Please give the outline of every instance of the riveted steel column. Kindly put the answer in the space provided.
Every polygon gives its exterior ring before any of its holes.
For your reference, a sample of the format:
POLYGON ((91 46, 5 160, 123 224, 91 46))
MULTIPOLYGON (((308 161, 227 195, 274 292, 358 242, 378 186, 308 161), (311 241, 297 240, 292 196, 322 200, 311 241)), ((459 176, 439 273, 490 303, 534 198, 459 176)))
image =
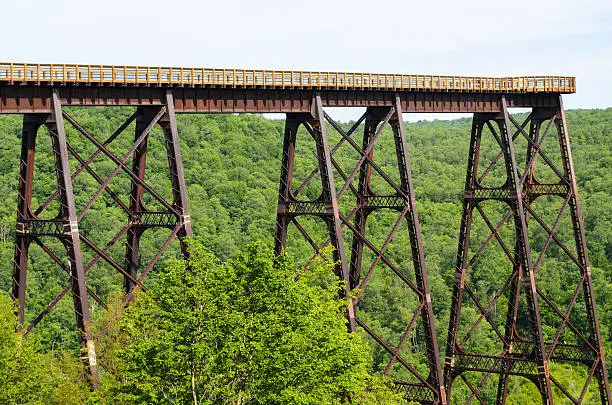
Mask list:
POLYGON ((21 154, 18 195, 17 220, 13 275, 12 297, 17 303, 17 310, 20 329, 23 325, 25 310, 26 287, 28 260, 28 253, 31 240, 30 236, 23 232, 24 225, 23 221, 34 218, 31 205, 32 201, 32 190, 34 170, 35 147, 37 131, 47 118, 46 114, 25 114, 23 121, 21 154))
POLYGON ((583 219, 581 211, 569 135, 563 105, 562 96, 559 96, 559 111, 555 123, 557 130, 563 166, 564 174, 569 180, 571 197, 569 203, 578 260, 581 264, 580 269, 581 274, 584 278, 583 286, 585 305, 591 344, 597 351, 595 358, 596 364, 595 373, 599 386, 599 391, 602 405, 609 404, 612 399, 608 374, 605 362, 605 357, 597 311, 589 258, 583 219))
MULTIPOLYGON (((139 107, 137 111, 135 140, 137 140, 146 132, 146 136, 134 151, 132 172, 135 176, 132 180, 132 187, 130 195, 130 227, 127 234, 126 257, 126 272, 130 275, 125 277, 125 289, 127 293, 131 292, 136 284, 139 255, 140 239, 146 229, 154 227, 164 226, 173 228, 177 227, 176 235, 179 239, 183 257, 187 257, 187 248, 184 239, 193 235, 189 212, 187 195, 175 113, 172 92, 167 89, 165 100, 165 109, 164 113, 157 122, 164 133, 166 153, 168 161, 169 176, 171 181, 173 198, 172 205, 166 207, 167 211, 149 211, 143 201, 146 167, 147 142, 152 123, 156 122, 156 117, 160 112, 159 107, 139 107), (169 220, 168 216, 176 217, 176 223, 169 220), (162 219, 155 221, 154 216, 162 219), (152 218, 148 222, 146 218, 152 218)), ((156 255, 160 255, 167 247, 163 247, 156 255)))
POLYGON ((434 403, 446 404, 445 388, 434 322, 434 316, 427 272, 425 264, 422 238, 416 203, 416 199, 408 156, 406 139, 400 98, 396 95, 395 114, 390 121, 394 134, 398 164, 400 170, 401 190, 407 193, 409 210, 406 215, 408 226, 416 284, 425 301, 421 311, 421 317, 423 324, 430 375, 428 379, 430 383, 438 389, 437 397, 434 403))
POLYGON ((280 255, 286 247, 288 227, 291 221, 292 215, 289 209, 290 202, 294 200, 292 188, 295 151, 295 146, 297 130, 302 121, 303 114, 287 114, 285 125, 285 129, 283 147, 279 189, 274 250, 276 255, 280 255))
MULTIPOLYGON (((145 210, 143 199, 144 190, 141 183, 132 180, 131 185, 129 210, 131 216, 130 221, 131 225, 127 232, 127 236, 125 262, 125 270, 131 277, 125 276, 124 281, 124 288, 127 294, 137 285, 133 282, 138 278, 138 268, 140 244, 140 239, 144 229, 133 225, 135 214, 145 210)), ((145 139, 139 144, 133 154, 132 171, 138 178, 144 182, 146 169, 146 157, 148 138, 148 134, 145 139)), ((136 141, 146 129, 155 113, 148 109, 140 107, 137 110, 135 136, 136 141)))
MULTIPOLYGON (((514 342, 521 338, 517 335, 516 329, 520 297, 521 282, 523 282, 523 272, 522 261, 520 255, 521 249, 518 245, 519 239, 515 240, 514 263, 512 273, 512 280, 509 286, 509 296, 507 308, 503 347, 504 353, 510 353, 514 342)), ((512 362, 508 360, 503 360, 501 366, 501 372, 499 376, 496 404, 501 405, 505 404, 507 399, 510 373, 512 366, 512 362)), ((535 163, 534 155, 537 153, 531 144, 527 144, 526 161, 525 171, 526 175, 525 183, 521 185, 522 189, 533 182, 535 163)), ((531 118, 529 136, 536 142, 537 142, 542 121, 531 118)), ((526 203, 530 205, 529 196, 526 196, 526 203)), ((526 219, 528 222, 528 213, 526 219)))
MULTIPOLYGON (((365 161, 360 168, 359 177, 357 203, 357 211, 355 215, 354 225, 361 235, 366 236, 366 223, 369 212, 367 205, 368 196, 373 195, 371 188, 371 180, 372 168, 368 161, 365 161)), ((361 238, 355 237, 352 240, 350 265, 349 270, 349 274, 351 282, 351 289, 355 288, 359 285, 361 278, 362 260, 363 254, 364 242, 361 238)), ((385 108, 383 114, 380 113, 380 109, 369 107, 366 111, 366 116, 363 136, 362 149, 366 150, 372 139, 376 133, 378 125, 382 122, 389 108, 385 108)), ((373 157, 374 149, 372 148, 367 156, 371 160, 373 157)))
MULTIPOLYGON (((465 281, 467 274, 468 254, 470 246, 470 234, 472 222, 473 200, 469 198, 463 198, 463 204, 455 271, 446 350, 444 373, 444 378, 446 385, 447 402, 451 404, 451 391, 453 382, 456 376, 453 369, 455 364, 455 354, 459 349, 459 335, 462 305, 465 286, 465 281)), ((464 190, 465 195, 473 195, 477 182, 477 174, 479 162, 480 145, 484 120, 478 114, 474 114, 472 125, 467 167, 467 171, 464 190)))
MULTIPOLYGON (((280 254, 286 246, 288 224, 299 215, 311 215, 321 218, 327 225, 330 243, 334 248, 335 274, 343 280, 345 284, 340 296, 349 297, 350 283, 348 272, 348 264, 346 260, 342 235, 342 225, 332 168, 332 158, 327 135, 325 117, 320 96, 316 95, 312 102, 312 110, 310 114, 300 113, 288 113, 286 122, 279 191, 279 195, 275 236, 275 253, 280 254), (296 136, 297 131, 300 125, 304 126, 315 140, 317 152, 317 170, 320 175, 322 190, 320 197, 315 201, 298 201, 292 190, 294 155, 296 136), (302 208, 292 212, 299 204, 302 208)), ((347 311, 348 328, 351 332, 356 330, 354 307, 350 304, 347 311)), ((305 237, 309 238, 302 228, 305 237)))
POLYGON ((187 193, 184 176, 184 172, 177 127, 173 96, 171 90, 167 88, 165 97, 166 107, 166 113, 159 122, 165 136, 165 144, 166 148, 173 194, 173 205, 180 215, 179 222, 182 225, 177 235, 181 244, 182 252, 184 257, 187 255, 186 246, 184 242, 184 238, 193 236, 191 220, 189 213, 187 193))
POLYGON ((65 231, 66 237, 61 239, 67 251, 70 273, 70 277, 77 327, 79 331, 79 337, 82 359, 88 367, 93 387, 97 387, 98 381, 98 371, 94 341, 91 332, 91 318, 89 310, 81 248, 80 237, 74 198, 63 118, 58 89, 54 89, 52 96, 52 112, 46 124, 50 134, 55 161, 57 179, 60 198, 60 216, 69 222, 65 231))
POLYGON ((550 384, 549 369, 543 335, 541 318, 537 295, 536 281, 532 263, 526 213, 522 196, 521 181, 518 171, 511 130, 511 125, 505 97, 502 96, 502 111, 504 118, 504 122, 499 124, 501 144, 509 180, 514 188, 515 201, 513 205, 516 239, 524 275, 523 282, 527 300, 531 330, 535 344, 535 360, 538 370, 539 387, 544 405, 553 404, 552 390, 550 384))
MULTIPOLYGON (((334 259, 336 263, 336 274, 345 282, 344 291, 344 297, 348 297, 350 292, 350 282, 348 272, 348 267, 344 250, 344 244, 342 234, 342 227, 333 173, 331 156, 321 98, 318 94, 314 101, 313 110, 312 114, 314 118, 312 122, 317 146, 317 153, 322 186, 322 200, 326 203, 328 216, 326 219, 330 236, 331 243, 334 248, 334 259)), ((356 330, 355 314, 353 305, 349 305, 347 311, 348 327, 351 332, 356 330)))

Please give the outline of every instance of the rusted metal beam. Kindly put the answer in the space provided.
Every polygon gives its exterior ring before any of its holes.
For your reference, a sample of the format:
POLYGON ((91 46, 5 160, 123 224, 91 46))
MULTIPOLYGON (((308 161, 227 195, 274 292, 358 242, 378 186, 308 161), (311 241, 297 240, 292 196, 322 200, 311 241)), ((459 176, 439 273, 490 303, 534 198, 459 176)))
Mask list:
MULTIPOLYGON (((440 92, 397 93, 392 91, 359 90, 316 90, 288 89, 229 89, 223 88, 209 89, 205 88, 125 87, 62 86, 57 88, 63 106, 161 106, 166 104, 166 91, 171 90, 176 113, 291 113, 295 112, 308 113, 312 110, 314 97, 319 94, 323 107, 389 107, 394 105, 396 94, 399 98, 404 113, 459 113, 498 112, 502 111, 501 94, 484 92, 466 92, 462 93, 440 92)), ((50 113, 51 109, 51 87, 18 86, 0 85, 0 114, 50 113)), ((558 103, 558 93, 505 94, 508 108, 556 107, 558 103)))

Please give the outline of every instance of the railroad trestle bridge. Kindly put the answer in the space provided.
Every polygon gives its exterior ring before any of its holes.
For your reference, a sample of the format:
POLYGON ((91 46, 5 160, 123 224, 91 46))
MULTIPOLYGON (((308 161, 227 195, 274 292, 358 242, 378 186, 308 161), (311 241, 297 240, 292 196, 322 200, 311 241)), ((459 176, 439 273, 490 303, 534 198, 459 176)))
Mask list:
POLYGON ((87 284, 87 273, 101 260, 122 274, 126 303, 136 287, 140 286, 173 240, 181 241, 192 234, 176 119, 179 113, 286 113, 274 249, 280 254, 287 245, 288 231, 292 226, 317 252, 325 245, 334 246, 335 272, 344 282, 343 297, 353 290, 367 291, 370 275, 382 265, 417 298, 418 306, 397 342, 386 339, 361 318, 356 295, 346 314, 349 331, 361 328, 390 355, 385 374, 402 369, 396 386, 407 399, 426 404, 449 404, 455 384, 464 384, 472 395, 468 400, 486 404, 482 393, 493 377, 497 380, 496 403, 505 404, 510 378, 523 377, 535 383, 544 404, 553 404, 553 391, 581 405, 588 390, 598 391, 603 405, 611 401, 588 255, 562 95, 575 92, 575 78, 562 76, 487 77, 122 66, 0 63, 0 114, 23 114, 23 123, 12 296, 18 303, 18 317, 26 336, 67 293, 72 295, 83 360, 95 387, 98 375, 95 344, 91 333, 89 299, 106 305, 87 284), (423 245, 402 114, 425 112, 473 113, 446 352, 442 358, 438 345, 432 302, 424 257, 423 245), (66 286, 43 312, 25 324, 28 249, 34 242, 70 277, 66 286), (578 279, 568 307, 561 308, 538 284, 537 274, 551 243, 565 253, 578 279), (470 273, 481 255, 495 242, 504 251, 510 271, 495 295, 485 302, 470 284, 470 273), (108 195, 126 215, 127 223, 102 247, 88 238, 81 221, 101 195, 108 195), (134 106, 136 111, 108 138, 101 141, 64 109, 70 106, 134 106), (43 126, 49 129, 58 190, 37 208, 32 199, 37 132, 43 126), (147 139, 155 126, 162 127, 173 197, 167 199, 146 180, 147 139), (313 139, 318 164, 307 178, 294 183, 295 149, 298 129, 304 127, 313 139), (386 127, 392 129, 398 172, 391 176, 373 160, 377 142, 386 127), (369 238, 366 231, 369 215, 378 210, 393 210, 399 215, 381 246, 369 238), (577 393, 564 386, 549 369, 552 362, 584 365, 587 377, 577 393), (403 349, 418 325, 424 338, 428 370, 424 372, 404 358, 403 349), (410 277, 385 252, 399 229, 407 230, 409 245, 404 248, 413 266, 410 277), (170 233, 147 264, 139 256, 141 238, 146 229, 169 228, 170 233), (84 171, 90 174, 100 186, 81 208, 76 205, 72 181, 84 171), (486 323, 496 338, 497 352, 485 353, 473 350, 470 341, 475 330, 486 323), (325 107, 366 107, 364 112, 348 131, 331 117, 325 107), (65 125, 70 125, 96 148, 90 157, 81 156, 67 141, 65 125), (299 221, 304 217, 320 218, 329 240, 318 245, 299 221), (134 142, 126 154, 118 156, 108 146, 131 125, 135 124, 134 142), (552 222, 537 212, 534 200, 551 195, 562 201, 552 222), (121 173, 130 177, 130 199, 126 203, 108 186, 121 173), (342 168, 333 156, 339 148, 349 148, 359 156, 349 172, 342 168), (571 247, 555 233, 563 215, 569 215, 572 231, 571 247), (481 244, 472 240, 472 223, 478 219, 491 231, 481 244), (106 157, 115 168, 106 176, 97 175, 93 161, 100 156, 106 157), (507 301, 503 326, 492 320, 491 312, 502 296, 507 301), (305 199, 299 194, 310 182, 320 182, 321 195, 315 199, 305 199), (66 253, 61 258, 45 245, 42 237, 59 239, 66 253), (124 262, 114 260, 107 251, 125 237, 124 262), (552 339, 543 332, 543 311, 556 320, 552 339), (507 212, 500 221, 492 221, 487 205, 496 204, 507 212), (584 303, 583 326, 575 324, 573 312, 578 299, 584 303), (495 186, 487 182, 487 175, 500 169, 506 181, 495 186), (373 173, 386 184, 389 193, 378 193, 372 185, 373 173), (522 122, 509 113, 510 108, 531 109, 522 122), (40 213, 55 203, 60 207, 55 218, 41 217, 40 213), (534 251, 534 228, 545 235, 545 243, 534 251), (461 316, 465 304, 477 309, 477 320, 461 316), (499 235, 505 225, 512 227, 512 246, 499 235), (484 159, 481 147, 493 143, 493 158, 484 159), (544 148, 546 137, 557 139, 557 151, 544 148), (145 194, 163 208, 149 209, 144 202, 145 194), (344 213, 338 202, 352 199, 352 209, 344 213), (341 141, 331 146, 328 130, 335 131, 341 141), (540 178, 535 164, 546 167, 550 176, 540 178), (93 251, 90 262, 84 263, 83 249, 93 251), (79 168, 71 174, 69 159, 76 159, 79 168), (365 254, 375 257, 367 269, 363 260, 365 254), (518 324, 526 316, 528 327, 518 324))

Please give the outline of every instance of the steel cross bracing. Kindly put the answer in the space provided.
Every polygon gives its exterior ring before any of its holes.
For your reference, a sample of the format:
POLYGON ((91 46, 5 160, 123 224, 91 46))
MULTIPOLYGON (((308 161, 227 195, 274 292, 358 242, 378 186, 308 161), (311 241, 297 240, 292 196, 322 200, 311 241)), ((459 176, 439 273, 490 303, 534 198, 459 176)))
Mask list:
POLYGON ((554 398, 582 405, 590 390, 600 397, 602 404, 610 404, 610 391, 596 309, 584 228, 562 101, 560 96, 555 108, 534 108, 522 124, 510 115, 503 98, 500 113, 474 114, 467 168, 464 198, 444 371, 449 403, 506 404, 511 378, 523 377, 534 383, 541 394, 543 404, 554 404, 554 398), (562 270, 557 276, 567 278, 563 284, 568 289, 567 306, 561 307, 555 294, 543 290, 538 279, 546 277, 547 252, 554 247, 567 256, 567 262, 555 269, 562 270), (476 280, 484 274, 504 274, 503 268, 490 268, 486 258, 496 243, 506 257, 509 270, 497 291, 484 294, 478 291, 476 280), (553 364, 567 363, 584 368, 584 380, 573 382, 578 388, 571 389, 561 382, 563 376, 554 371, 553 364), (569 215, 573 237, 568 241, 557 233, 558 225, 569 215), (536 202, 539 197, 555 202, 556 214, 548 217, 536 202), (477 220, 482 219, 489 235, 480 243, 475 243, 477 220), (477 336, 495 341, 488 353, 472 344, 477 336), (504 166, 503 175, 497 177, 500 186, 487 185, 498 164, 504 166), (507 207, 504 216, 499 208, 491 213, 491 203, 496 201, 507 207), (483 148, 489 141, 495 146, 487 151, 496 153, 487 155, 483 148), (478 316, 463 315, 465 307, 474 311, 478 316), (498 316, 498 304, 507 306, 498 316), (494 222, 492 217, 497 214, 502 219, 494 222), (453 395, 461 385, 464 391, 453 395), (516 148, 521 143, 525 150, 516 148), (548 147, 547 139, 554 144, 548 147), (522 155, 524 164, 519 164, 522 155), (575 322, 586 318, 586 322, 575 322))
POLYGON ((327 244, 333 246, 336 273, 345 283, 340 295, 347 297, 354 291, 347 311, 348 329, 353 332, 358 325, 390 356, 383 372, 387 375, 397 363, 411 379, 397 382, 396 386, 406 399, 426 404, 446 404, 431 300, 428 283, 414 192, 408 159, 405 134, 399 97, 393 107, 370 107, 350 129, 345 130, 324 111, 319 97, 314 100, 312 113, 287 114, 281 170, 275 240, 275 250, 278 255, 286 248, 289 227, 292 223, 317 253, 327 244), (358 302, 363 294, 367 294, 369 282, 374 271, 382 271, 379 267, 386 267, 396 279, 415 295, 418 302, 414 313, 403 327, 399 339, 391 341, 373 330, 365 319, 361 319, 358 302), (297 188, 294 183, 296 136, 299 126, 304 126, 315 141, 318 165, 297 188), (393 180, 375 161, 373 156, 376 143, 386 128, 391 128, 394 140, 400 181, 393 180), (393 262, 386 253, 389 244, 403 224, 407 224, 415 278, 406 276, 406 271, 393 262), (400 214, 380 247, 366 236, 366 225, 369 214, 382 209, 395 211, 400 214), (404 358, 406 341, 416 333, 415 327, 419 322, 424 336, 429 373, 423 374, 404 358), (319 246, 300 222, 309 216, 321 219, 326 225, 329 238, 319 246), (334 157, 342 146, 352 148, 360 157, 346 170, 334 157), (322 194, 314 200, 298 198, 300 194, 319 174, 322 194), (371 188, 372 170, 394 191, 387 195, 379 195, 371 188), (327 131, 328 125, 340 135, 340 141, 330 149, 327 131), (363 138, 361 147, 352 136, 364 124, 363 138), (343 229, 351 235, 350 256, 345 248, 343 229), (364 254, 375 258, 366 270, 363 265, 364 254), (350 200, 351 211, 343 212, 340 202, 350 200), (342 184, 335 184, 334 177, 342 179, 342 184))
POLYGON ((174 238, 178 236, 185 256, 186 252, 182 239, 192 234, 187 204, 186 192, 172 94, 168 91, 165 106, 139 107, 106 141, 100 141, 66 112, 62 108, 58 94, 54 90, 52 114, 24 114, 18 202, 18 211, 12 297, 18 302, 18 316, 25 336, 53 309, 68 292, 72 293, 82 355, 94 388, 99 380, 94 341, 90 327, 91 322, 88 295, 102 307, 107 306, 86 284, 86 274, 101 260, 117 270, 124 278, 125 302, 132 298, 135 286, 143 287, 142 283, 174 238), (28 251, 34 241, 58 266, 69 274, 69 283, 47 306, 44 311, 25 323, 28 251), (126 214, 126 222, 116 235, 102 247, 97 246, 80 228, 80 224, 93 205, 105 193, 126 214), (38 129, 43 125, 47 127, 51 140, 57 178, 57 191, 37 208, 33 205, 32 190, 35 179, 35 148, 38 129), (147 141, 155 125, 160 125, 164 135, 170 180, 172 187, 172 200, 168 201, 145 181, 147 141), (139 259, 140 238, 148 228, 169 228, 170 234, 147 263, 139 259), (74 180, 86 170, 100 187, 77 212, 72 185, 74 180), (63 122, 68 123, 89 142, 95 146, 96 151, 86 160, 68 143, 63 122), (127 153, 119 158, 108 148, 134 120, 136 124, 135 140, 127 153), (128 174, 131 186, 128 203, 122 201, 110 186, 119 173, 128 174), (115 168, 104 178, 94 170, 94 161, 101 155, 106 157, 115 168), (123 263, 114 260, 108 251, 126 235, 126 251, 123 263), (43 237, 60 240, 65 249, 66 262, 43 237), (57 199, 60 210, 53 219, 40 219, 45 212, 57 199), (162 210, 149 210, 142 199, 146 193, 161 206, 162 210), (78 162, 78 169, 70 175, 69 154, 78 162), (85 265, 83 261, 83 249, 91 249, 91 260, 85 265), (132 168, 127 167, 131 158, 132 168))

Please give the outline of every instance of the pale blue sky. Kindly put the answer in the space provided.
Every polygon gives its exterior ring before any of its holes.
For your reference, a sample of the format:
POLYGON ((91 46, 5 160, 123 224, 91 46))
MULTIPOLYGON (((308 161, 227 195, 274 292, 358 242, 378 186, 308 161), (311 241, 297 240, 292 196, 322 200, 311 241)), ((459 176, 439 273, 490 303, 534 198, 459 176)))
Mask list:
POLYGON ((257 1, 125 0, 78 1, 74 0, 6 1, 1 5, 4 37, 0 46, 0 60, 18 62, 153 65, 379 72, 484 75, 560 74, 577 76, 577 94, 564 97, 566 108, 612 107, 612 0, 550 0, 400 1, 264 0, 257 1))

